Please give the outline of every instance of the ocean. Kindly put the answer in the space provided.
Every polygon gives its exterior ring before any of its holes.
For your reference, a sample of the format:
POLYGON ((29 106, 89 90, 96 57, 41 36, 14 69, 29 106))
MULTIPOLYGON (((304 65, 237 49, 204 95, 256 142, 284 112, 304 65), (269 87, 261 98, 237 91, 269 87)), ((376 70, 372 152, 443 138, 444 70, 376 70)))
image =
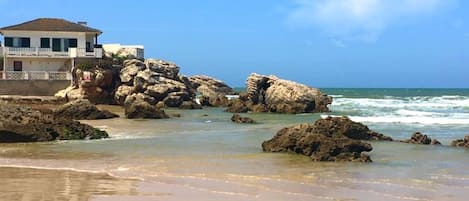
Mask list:
MULTIPOLYGON (((286 153, 263 153, 260 143, 271 138, 281 128, 299 123, 312 122, 324 116, 349 116, 352 120, 364 123, 371 129, 398 139, 408 139, 413 132, 420 131, 448 146, 452 140, 462 138, 469 133, 469 89, 321 89, 335 98, 328 114, 245 114, 260 123, 252 125, 235 124, 230 122, 231 114, 223 112, 223 108, 208 108, 201 110, 185 110, 167 109, 168 113, 179 113, 183 117, 160 120, 129 120, 122 118, 107 120, 82 121, 108 131, 111 138, 103 140, 8 144, 0 144, 0 200, 216 200, 407 200, 466 200, 469 189, 469 150, 444 146, 428 146, 389 142, 371 142, 374 149, 369 153, 374 163, 324 163, 312 162, 308 157, 286 153)), ((112 106, 104 106, 112 111, 122 114, 122 109, 112 106)))

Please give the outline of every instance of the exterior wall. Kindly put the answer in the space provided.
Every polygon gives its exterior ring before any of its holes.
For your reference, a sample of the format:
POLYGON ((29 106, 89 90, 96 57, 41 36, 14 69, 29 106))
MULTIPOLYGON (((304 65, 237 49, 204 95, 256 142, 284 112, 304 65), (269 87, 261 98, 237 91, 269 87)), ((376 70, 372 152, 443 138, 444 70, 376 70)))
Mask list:
POLYGON ((46 80, 0 80, 0 95, 12 95, 35 96, 51 96, 60 90, 67 88, 70 84, 70 81, 64 80, 56 80, 52 81, 46 80))
POLYGON ((144 59, 144 46, 140 45, 130 45, 112 44, 103 44, 103 49, 108 57, 111 54, 117 54, 123 56, 129 56, 129 55, 133 56, 138 59, 144 59))
MULTIPOLYGON (((85 40, 87 41, 85 42, 90 42, 91 46, 91 48, 93 48, 95 44, 95 35, 91 34, 86 34, 85 40)), ((85 44, 86 46, 86 43, 85 44)))
POLYGON ((13 58, 7 57, 9 58, 4 58, 6 62, 5 71, 13 71, 13 65, 14 61, 22 61, 22 65, 23 71, 70 71, 71 69, 71 59, 64 59, 50 58, 46 59, 32 58, 13 58))
POLYGON ((4 31, 4 37, 29 37, 30 39, 30 46, 33 47, 40 47, 40 38, 76 38, 78 45, 77 43, 78 48, 85 48, 86 46, 86 33, 82 32, 54 32, 32 31, 4 31))

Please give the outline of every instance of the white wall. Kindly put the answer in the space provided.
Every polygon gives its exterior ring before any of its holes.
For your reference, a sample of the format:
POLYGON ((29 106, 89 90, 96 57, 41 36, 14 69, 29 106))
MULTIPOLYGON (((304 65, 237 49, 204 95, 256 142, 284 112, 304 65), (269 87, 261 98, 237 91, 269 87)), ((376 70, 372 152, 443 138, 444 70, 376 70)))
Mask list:
POLYGON ((67 71, 71 70, 71 59, 44 59, 24 58, 7 58, 6 60, 6 64, 5 71, 13 71, 14 60, 15 61, 22 61, 23 72, 24 71, 67 71))
MULTIPOLYGON (((86 46, 86 33, 84 32, 55 32, 33 31, 3 31, 4 33, 4 37, 29 37, 30 39, 30 46, 33 47, 40 47, 40 38, 51 38, 51 44, 52 42, 52 38, 76 38, 78 43, 78 48, 85 48, 86 46)), ((92 44, 95 43, 91 39, 92 44)))
POLYGON ((130 45, 112 44, 103 44, 103 50, 108 54, 112 53, 113 54, 123 54, 120 56, 128 56, 129 54, 139 59, 144 59, 144 46, 140 45, 130 45))

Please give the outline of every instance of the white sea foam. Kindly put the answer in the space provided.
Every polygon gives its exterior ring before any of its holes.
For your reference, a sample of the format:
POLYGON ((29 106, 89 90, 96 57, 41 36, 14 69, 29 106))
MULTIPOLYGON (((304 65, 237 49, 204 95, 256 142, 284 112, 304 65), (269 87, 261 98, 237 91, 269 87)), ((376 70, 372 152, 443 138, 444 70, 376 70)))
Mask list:
POLYGON ((331 106, 331 110, 337 115, 341 116, 344 115, 349 116, 352 120, 360 122, 389 123, 420 124, 469 124, 469 97, 465 96, 439 96, 435 97, 427 96, 405 97, 395 97, 387 96, 381 99, 367 98, 343 98, 339 97, 334 100, 331 106))

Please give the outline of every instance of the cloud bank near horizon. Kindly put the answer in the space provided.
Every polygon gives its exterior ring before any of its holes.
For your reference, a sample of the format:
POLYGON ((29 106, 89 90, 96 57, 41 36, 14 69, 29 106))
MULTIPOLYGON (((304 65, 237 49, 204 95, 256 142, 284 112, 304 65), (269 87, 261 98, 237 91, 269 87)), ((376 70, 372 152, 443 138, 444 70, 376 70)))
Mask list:
POLYGON ((412 20, 427 16, 430 16, 455 4, 459 0, 295 0, 295 6, 288 16, 287 21, 290 26, 299 27, 314 27, 324 32, 330 36, 342 40, 355 40, 369 42, 373 42, 377 40, 381 34, 393 24, 401 20, 412 20))

